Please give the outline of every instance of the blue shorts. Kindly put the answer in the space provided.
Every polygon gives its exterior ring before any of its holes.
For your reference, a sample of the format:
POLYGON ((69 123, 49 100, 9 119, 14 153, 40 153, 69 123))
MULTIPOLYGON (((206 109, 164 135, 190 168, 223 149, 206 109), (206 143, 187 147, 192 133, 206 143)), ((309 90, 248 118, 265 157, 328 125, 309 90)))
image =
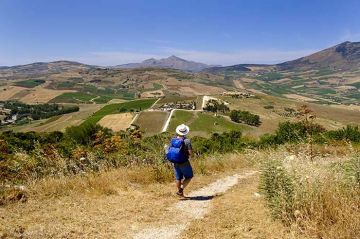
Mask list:
POLYGON ((176 180, 181 180, 185 178, 185 179, 189 179, 193 177, 193 172, 192 167, 189 161, 186 162, 182 164, 174 164, 174 171, 176 180))

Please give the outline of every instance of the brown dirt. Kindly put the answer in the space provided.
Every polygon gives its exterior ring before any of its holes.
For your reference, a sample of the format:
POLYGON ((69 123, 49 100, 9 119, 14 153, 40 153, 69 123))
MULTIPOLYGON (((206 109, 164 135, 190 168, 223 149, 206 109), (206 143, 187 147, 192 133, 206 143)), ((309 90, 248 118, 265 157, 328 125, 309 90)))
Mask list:
POLYGON ((288 98, 297 100, 302 101, 309 102, 318 101, 315 99, 311 98, 300 95, 294 94, 285 94, 284 96, 288 98))
POLYGON ((20 101, 21 101, 28 104, 41 103, 46 103, 50 101, 52 99, 64 93, 69 92, 74 92, 76 91, 68 90, 55 90, 47 89, 40 87, 42 88, 34 88, 34 90, 30 93, 20 99, 20 101))
POLYGON ((144 92, 141 94, 141 98, 156 98, 163 97, 164 95, 163 91, 161 90, 157 90, 153 91, 150 91, 144 92))
POLYGON ((170 78, 166 81, 165 86, 166 84, 166 89, 170 91, 171 92, 176 92, 184 96, 209 95, 218 94, 220 94, 225 91, 223 88, 206 85, 198 83, 192 82, 179 81, 175 79, 170 78))
POLYGON ((4 87, 0 87, 0 100, 4 101, 8 100, 14 96, 14 95, 18 94, 22 91, 28 90, 27 88, 15 86, 6 86, 4 87))
POLYGON ((122 113, 120 114, 114 114, 108 115, 102 118, 102 119, 97 123, 104 127, 111 129, 116 132, 116 131, 125 130, 129 127, 132 120, 134 116, 132 113, 122 113))
POLYGON ((233 80, 233 82, 236 88, 241 89, 245 89, 244 85, 242 84, 240 80, 233 80))

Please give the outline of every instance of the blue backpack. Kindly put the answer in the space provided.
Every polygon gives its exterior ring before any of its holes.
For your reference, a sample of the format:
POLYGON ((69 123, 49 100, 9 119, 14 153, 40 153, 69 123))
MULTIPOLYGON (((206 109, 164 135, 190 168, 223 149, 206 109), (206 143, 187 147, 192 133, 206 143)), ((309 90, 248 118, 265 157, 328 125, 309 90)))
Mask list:
POLYGON ((187 161, 188 159, 187 155, 185 152, 185 148, 184 138, 179 137, 175 137, 171 140, 170 145, 170 146, 166 155, 167 158, 170 162, 175 163, 183 163, 187 161))

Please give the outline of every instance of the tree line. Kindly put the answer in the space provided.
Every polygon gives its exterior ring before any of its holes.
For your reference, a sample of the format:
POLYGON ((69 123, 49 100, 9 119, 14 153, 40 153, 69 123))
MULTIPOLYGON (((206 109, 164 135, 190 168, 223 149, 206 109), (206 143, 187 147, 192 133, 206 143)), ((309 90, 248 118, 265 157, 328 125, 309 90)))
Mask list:
POLYGON ((29 116, 30 117, 34 120, 49 118, 53 116, 75 112, 79 111, 79 106, 66 106, 55 104, 39 104, 31 105, 16 101, 5 101, 7 102, 2 102, 4 107, 4 108, 12 110, 11 111, 11 115, 18 115, 18 119, 24 118, 29 116))

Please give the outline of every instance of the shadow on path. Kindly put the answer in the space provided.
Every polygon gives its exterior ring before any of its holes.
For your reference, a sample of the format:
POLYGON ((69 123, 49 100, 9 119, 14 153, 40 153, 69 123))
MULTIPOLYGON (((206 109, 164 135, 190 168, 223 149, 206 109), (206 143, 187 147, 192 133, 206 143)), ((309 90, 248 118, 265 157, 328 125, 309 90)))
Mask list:
POLYGON ((185 197, 180 200, 187 200, 202 201, 206 201, 211 200, 215 197, 219 195, 213 195, 209 196, 201 196, 185 197))

